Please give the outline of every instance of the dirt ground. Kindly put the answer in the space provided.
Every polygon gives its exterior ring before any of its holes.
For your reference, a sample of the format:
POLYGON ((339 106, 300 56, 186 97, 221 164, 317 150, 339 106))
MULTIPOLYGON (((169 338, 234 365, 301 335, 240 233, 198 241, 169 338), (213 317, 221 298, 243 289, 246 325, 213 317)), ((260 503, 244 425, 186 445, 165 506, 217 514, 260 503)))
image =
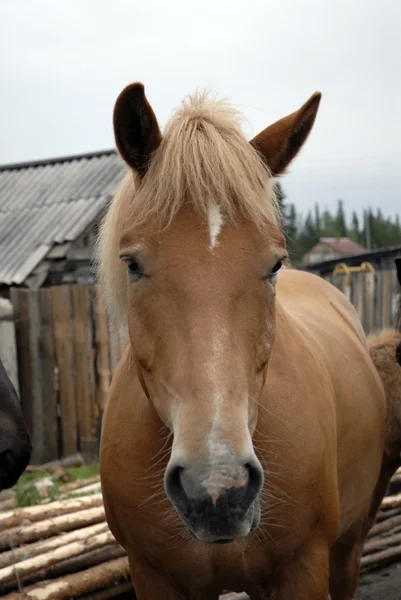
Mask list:
POLYGON ((399 562, 375 571, 361 575, 360 583, 354 600, 401 600, 401 563, 399 562))

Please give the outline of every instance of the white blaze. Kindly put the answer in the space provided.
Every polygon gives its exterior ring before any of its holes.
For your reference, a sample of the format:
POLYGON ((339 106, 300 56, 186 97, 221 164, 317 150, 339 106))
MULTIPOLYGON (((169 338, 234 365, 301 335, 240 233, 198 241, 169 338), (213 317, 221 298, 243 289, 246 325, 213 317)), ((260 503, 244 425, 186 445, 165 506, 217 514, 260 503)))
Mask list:
POLYGON ((209 223, 210 243, 210 248, 213 249, 217 243, 217 239, 222 227, 223 222, 223 218, 221 213, 220 208, 216 203, 211 203, 209 207, 208 218, 209 223))

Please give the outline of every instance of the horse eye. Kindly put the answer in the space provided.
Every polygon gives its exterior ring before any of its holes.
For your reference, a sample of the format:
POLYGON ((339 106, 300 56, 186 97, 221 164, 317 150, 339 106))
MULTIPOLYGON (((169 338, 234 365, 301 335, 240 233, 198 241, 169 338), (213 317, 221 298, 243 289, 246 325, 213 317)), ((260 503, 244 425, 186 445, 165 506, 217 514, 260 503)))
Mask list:
POLYGON ((268 276, 268 279, 270 283, 274 285, 276 283, 277 277, 277 273, 280 269, 282 266, 282 261, 278 261, 270 272, 268 276))
POLYGON ((282 261, 277 262, 276 264, 271 271, 272 274, 274 274, 278 272, 282 266, 282 261))
POLYGON ((121 256, 121 259, 125 262, 127 266, 127 270, 128 274, 132 277, 139 278, 143 277, 145 275, 144 270, 142 266, 136 258, 131 256, 121 256))

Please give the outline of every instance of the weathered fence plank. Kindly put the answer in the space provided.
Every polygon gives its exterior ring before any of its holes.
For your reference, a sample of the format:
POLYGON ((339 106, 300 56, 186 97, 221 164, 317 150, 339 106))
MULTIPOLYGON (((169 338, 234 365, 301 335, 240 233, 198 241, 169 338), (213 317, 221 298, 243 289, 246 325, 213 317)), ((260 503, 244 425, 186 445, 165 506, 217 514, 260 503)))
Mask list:
POLYGON ((116 368, 121 356, 121 345, 119 333, 115 330, 109 322, 107 324, 108 329, 109 349, 110 366, 111 374, 113 374, 115 369, 116 368))
POLYGON ((88 286, 72 286, 72 296, 74 323, 75 380, 78 434, 78 449, 87 459, 96 455, 97 450, 96 429, 94 425, 95 412, 94 407, 95 387, 93 334, 90 292, 88 286))
POLYGON ((40 327, 39 348, 40 362, 42 403, 43 413, 42 417, 45 440, 39 462, 43 463, 51 461, 58 457, 59 453, 58 416, 57 398, 58 390, 58 380, 56 376, 56 371, 57 367, 55 357, 54 340, 52 323, 53 321, 52 308, 51 289, 47 288, 40 291, 39 294, 40 304, 39 308, 40 316, 40 327))
POLYGON ((111 378, 109 358, 108 327, 107 322, 106 311, 103 296, 100 292, 99 286, 96 286, 94 292, 94 307, 96 330, 96 357, 98 378, 97 403, 99 414, 103 412, 106 401, 111 378))
MULTIPOLYGON (((31 384, 33 376, 32 371, 32 363, 30 357, 30 339, 29 298, 27 290, 11 289, 10 294, 10 299, 13 304, 17 346, 19 386, 21 405, 26 423, 32 438, 34 437, 33 408, 33 389, 31 384)), ((32 462, 36 459, 33 451, 32 462)))
POLYGON ((58 369, 60 407, 62 438, 62 455, 72 455, 78 453, 77 424, 77 411, 75 391, 74 336, 74 324, 72 311, 71 294, 71 287, 66 285, 55 287, 52 288, 53 321, 55 345, 58 369))
POLYGON ((356 273, 353 274, 351 286, 352 292, 351 297, 351 301, 355 307, 357 312, 361 320, 363 326, 364 324, 364 305, 363 301, 364 285, 364 277, 365 273, 356 273))
POLYGON ((363 323, 365 331, 369 332, 373 331, 374 327, 374 312, 375 288, 376 284, 375 279, 375 275, 370 272, 365 272, 363 280, 363 292, 362 296, 363 308, 363 323))
POLYGON ((382 316, 383 296, 382 292, 383 276, 382 272, 376 272, 375 277, 376 287, 374 297, 374 321, 373 330, 380 330, 382 327, 382 316))
POLYGON ((392 287, 392 271, 383 271, 382 274, 382 321, 381 326, 382 328, 391 326, 391 298, 393 290, 392 287))

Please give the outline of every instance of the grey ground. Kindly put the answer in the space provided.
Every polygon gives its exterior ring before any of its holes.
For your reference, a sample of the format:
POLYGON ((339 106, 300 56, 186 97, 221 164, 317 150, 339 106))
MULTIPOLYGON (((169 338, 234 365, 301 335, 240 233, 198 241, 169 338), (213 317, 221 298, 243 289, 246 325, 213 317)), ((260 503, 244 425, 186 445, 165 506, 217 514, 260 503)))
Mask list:
POLYGON ((381 569, 362 575, 360 579, 360 583, 354 600, 401 600, 401 563, 395 563, 381 569))

